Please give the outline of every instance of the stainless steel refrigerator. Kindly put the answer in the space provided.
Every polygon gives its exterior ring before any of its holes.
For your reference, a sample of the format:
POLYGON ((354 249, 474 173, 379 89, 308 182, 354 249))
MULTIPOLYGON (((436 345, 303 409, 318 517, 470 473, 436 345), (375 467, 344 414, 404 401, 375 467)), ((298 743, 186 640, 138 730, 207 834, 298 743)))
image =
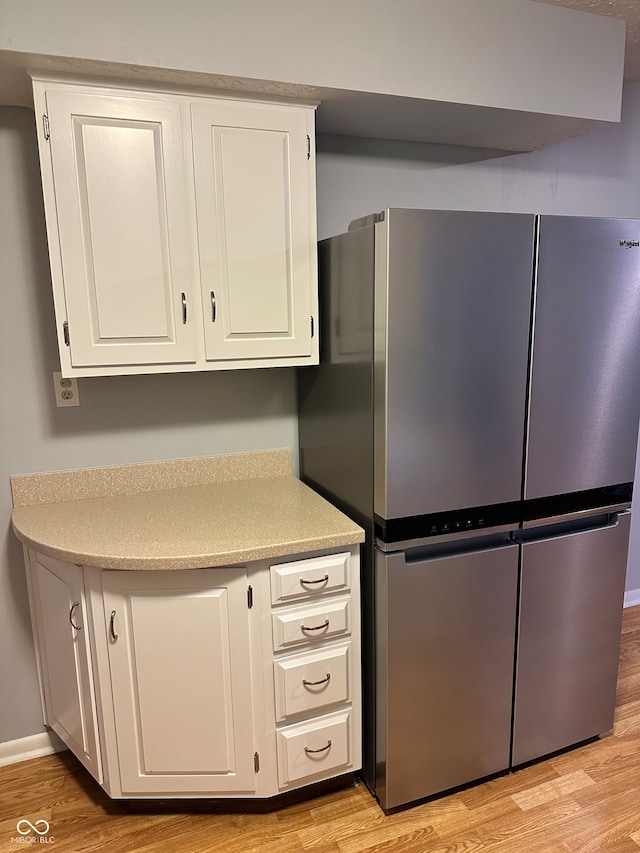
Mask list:
POLYGON ((319 250, 322 311, 320 367, 298 371, 301 477, 362 524, 368 534, 363 556, 364 694, 364 779, 385 810, 391 810, 518 765, 608 731, 612 727, 640 400, 640 225, 639 221, 474 212, 389 209, 351 224, 349 232, 321 242, 319 250))

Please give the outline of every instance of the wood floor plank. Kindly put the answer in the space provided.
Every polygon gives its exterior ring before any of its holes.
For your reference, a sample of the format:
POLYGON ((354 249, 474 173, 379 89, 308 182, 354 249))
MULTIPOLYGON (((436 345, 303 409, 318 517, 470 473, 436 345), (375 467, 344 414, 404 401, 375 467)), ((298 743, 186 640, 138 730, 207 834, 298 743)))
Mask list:
POLYGON ((640 849, 640 606, 625 610, 614 729, 602 739, 472 787, 386 817, 363 784, 264 814, 208 814, 202 803, 180 802, 173 811, 113 802, 68 752, 0 768, 0 853, 15 853, 27 845, 15 843, 17 821, 47 819, 54 842, 46 848, 57 853, 300 853, 638 853, 640 849))

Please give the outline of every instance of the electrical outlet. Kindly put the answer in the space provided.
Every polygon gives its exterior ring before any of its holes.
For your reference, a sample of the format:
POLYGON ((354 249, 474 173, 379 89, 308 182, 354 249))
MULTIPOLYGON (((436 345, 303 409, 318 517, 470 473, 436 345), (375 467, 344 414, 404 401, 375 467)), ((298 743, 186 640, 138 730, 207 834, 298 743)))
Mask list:
POLYGON ((60 372, 54 372, 53 375, 54 380, 56 407, 78 406, 80 405, 78 388, 76 379, 63 378, 60 372))

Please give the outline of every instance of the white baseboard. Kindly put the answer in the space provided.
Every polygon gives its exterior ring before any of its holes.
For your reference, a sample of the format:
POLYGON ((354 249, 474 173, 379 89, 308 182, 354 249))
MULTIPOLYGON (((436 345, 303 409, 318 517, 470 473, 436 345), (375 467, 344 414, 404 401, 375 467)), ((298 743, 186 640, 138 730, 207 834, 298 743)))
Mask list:
POLYGON ((633 606, 640 605, 640 589, 635 589, 633 590, 629 590, 625 592, 624 601, 624 608, 633 606))
POLYGON ((55 753, 67 749, 65 745, 55 733, 47 731, 42 733, 7 742, 0 743, 0 767, 55 753))

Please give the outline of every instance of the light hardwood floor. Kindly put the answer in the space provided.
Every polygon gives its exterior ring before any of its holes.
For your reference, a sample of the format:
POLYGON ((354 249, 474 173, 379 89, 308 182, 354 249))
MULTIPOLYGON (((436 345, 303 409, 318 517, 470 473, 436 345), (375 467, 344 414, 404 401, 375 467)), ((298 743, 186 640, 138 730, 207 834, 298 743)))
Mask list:
POLYGON ((16 853, 24 848, 64 852, 107 851, 111 853, 189 853, 218 850, 222 853, 304 853, 473 853, 491 851, 518 853, 587 853, 592 850, 637 853, 640 849, 640 606, 625 611, 614 731, 599 741, 466 790, 390 816, 385 816, 362 784, 268 814, 206 814, 200 807, 176 812, 134 814, 123 805, 110 800, 68 752, 0 769, 0 851, 16 853), (15 844, 16 822, 22 818, 48 820, 50 844, 15 844))

